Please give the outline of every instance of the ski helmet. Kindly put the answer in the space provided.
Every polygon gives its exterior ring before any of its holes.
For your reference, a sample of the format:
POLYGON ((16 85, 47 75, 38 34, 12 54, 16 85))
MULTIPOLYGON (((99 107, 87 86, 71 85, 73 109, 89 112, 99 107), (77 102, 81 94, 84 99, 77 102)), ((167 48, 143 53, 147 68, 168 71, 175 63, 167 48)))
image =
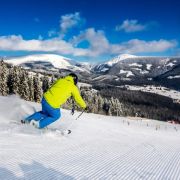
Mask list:
POLYGON ((69 76, 73 77, 74 82, 75 86, 78 82, 78 76, 74 73, 70 73, 69 76))

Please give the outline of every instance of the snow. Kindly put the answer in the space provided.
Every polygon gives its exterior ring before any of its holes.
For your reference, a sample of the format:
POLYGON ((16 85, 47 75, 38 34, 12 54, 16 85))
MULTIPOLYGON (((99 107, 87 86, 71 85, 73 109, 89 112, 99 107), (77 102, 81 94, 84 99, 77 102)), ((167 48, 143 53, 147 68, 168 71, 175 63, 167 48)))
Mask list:
POLYGON ((139 71, 139 73, 144 74, 148 74, 149 72, 150 71, 140 69, 138 68, 131 68, 134 70, 139 71))
POLYGON ((146 64, 147 70, 151 70, 152 64, 147 64, 147 66, 146 64))
POLYGON ((138 68, 134 68, 134 66, 132 69, 137 71, 141 71, 142 70, 138 68))
POLYGON ((122 54, 118 56, 107 62, 108 65, 111 66, 119 62, 129 58, 134 58, 138 56, 127 54, 122 54))
POLYGON ((135 63, 131 63, 130 65, 129 63, 129 66, 133 66, 142 67, 142 64, 135 63))
MULTIPOLYGON (((15 96, 0 97, 0 179, 40 179, 47 180, 51 179, 55 180, 64 179, 93 179, 97 180, 101 179, 105 180, 114 179, 156 179, 160 180, 169 179, 180 179, 180 173, 179 169, 180 161, 180 145, 179 141, 180 135, 180 126, 158 121, 138 118, 124 117, 112 117, 85 113, 71 126, 72 134, 65 136, 61 136, 55 133, 36 129, 28 125, 20 125, 13 123, 19 121, 22 117, 26 116, 36 110, 40 109, 40 105, 22 100, 15 96)), ((50 126, 60 129, 65 129, 81 112, 77 112, 73 117, 67 110, 62 110, 62 118, 50 126)))
POLYGON ((126 74, 126 77, 133 76, 135 75, 130 71, 120 70, 120 73, 118 74, 126 74))
POLYGON ((82 87, 92 87, 92 85, 87 83, 78 82, 78 86, 79 88, 82 87))
POLYGON ((145 70, 140 70, 140 73, 143 74, 148 74, 150 72, 145 70))
POLYGON ((178 76, 169 76, 168 79, 173 79, 180 78, 180 75, 176 75, 178 76))
POLYGON ((159 86, 136 86, 126 85, 127 89, 132 90, 141 91, 153 93, 168 97, 169 97, 178 102, 179 102, 180 98, 180 91, 173 90, 165 87, 159 86))
POLYGON ((114 78, 117 78, 117 76, 111 75, 101 75, 99 76, 98 76, 92 79, 96 81, 101 81, 114 78))
MULTIPOLYGON (((25 56, 15 57, 9 58, 5 60, 8 63, 15 65, 20 65, 24 63, 33 62, 47 62, 51 63, 53 67, 61 69, 69 69, 70 67, 76 69, 74 70, 84 71, 88 71, 84 68, 81 68, 74 65, 73 64, 74 62, 70 59, 63 56, 58 55, 54 54, 36 54, 32 55, 29 55, 25 56)), ((54 70, 53 68, 52 70, 54 70)))
POLYGON ((105 72, 109 70, 109 68, 104 68, 100 70, 102 71, 100 72, 105 72))
POLYGON ((36 55, 31 55, 19 57, 7 59, 6 62, 9 63, 13 64, 14 65, 18 65, 29 62, 43 61, 52 63, 53 66, 57 68, 66 68, 67 66, 71 66, 70 62, 69 64, 70 59, 64 57, 59 55, 51 54, 36 54, 38 55, 34 54, 36 55))
POLYGON ((176 64, 170 63, 169 63, 165 66, 169 66, 172 67, 176 64))

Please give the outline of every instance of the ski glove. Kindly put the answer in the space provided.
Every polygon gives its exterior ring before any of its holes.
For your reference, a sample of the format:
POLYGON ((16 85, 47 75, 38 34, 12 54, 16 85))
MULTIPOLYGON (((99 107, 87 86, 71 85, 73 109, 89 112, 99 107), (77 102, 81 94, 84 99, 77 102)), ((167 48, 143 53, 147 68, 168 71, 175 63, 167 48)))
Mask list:
POLYGON ((88 107, 84 108, 84 111, 87 111, 88 109, 88 107))

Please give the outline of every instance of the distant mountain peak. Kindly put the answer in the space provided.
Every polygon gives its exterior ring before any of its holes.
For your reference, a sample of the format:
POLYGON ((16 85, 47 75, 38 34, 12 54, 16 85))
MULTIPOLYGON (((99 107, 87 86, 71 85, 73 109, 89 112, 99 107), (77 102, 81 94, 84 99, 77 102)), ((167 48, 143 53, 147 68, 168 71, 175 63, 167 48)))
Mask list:
POLYGON ((106 63, 110 66, 112 66, 114 64, 118 63, 118 62, 129 58, 133 58, 137 57, 137 56, 129 54, 121 54, 115 57, 106 63))

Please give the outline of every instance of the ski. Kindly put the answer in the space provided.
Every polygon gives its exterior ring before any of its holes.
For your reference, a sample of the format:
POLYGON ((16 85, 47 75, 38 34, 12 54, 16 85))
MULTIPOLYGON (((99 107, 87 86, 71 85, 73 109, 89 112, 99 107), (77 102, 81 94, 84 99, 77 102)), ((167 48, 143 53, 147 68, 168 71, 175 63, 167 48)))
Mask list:
POLYGON ((48 133, 48 131, 51 132, 55 132, 60 134, 64 136, 67 135, 71 134, 72 131, 68 129, 66 130, 61 130, 54 128, 46 128, 45 131, 46 129, 48 133))
MULTIPOLYGON (((72 133, 73 132, 69 129, 61 131, 61 130, 54 128, 49 128, 47 127, 42 130, 47 130, 47 131, 60 133, 62 135, 68 135, 72 133)), ((23 120, 19 121, 22 123, 20 124, 31 124, 27 121, 23 120)))

